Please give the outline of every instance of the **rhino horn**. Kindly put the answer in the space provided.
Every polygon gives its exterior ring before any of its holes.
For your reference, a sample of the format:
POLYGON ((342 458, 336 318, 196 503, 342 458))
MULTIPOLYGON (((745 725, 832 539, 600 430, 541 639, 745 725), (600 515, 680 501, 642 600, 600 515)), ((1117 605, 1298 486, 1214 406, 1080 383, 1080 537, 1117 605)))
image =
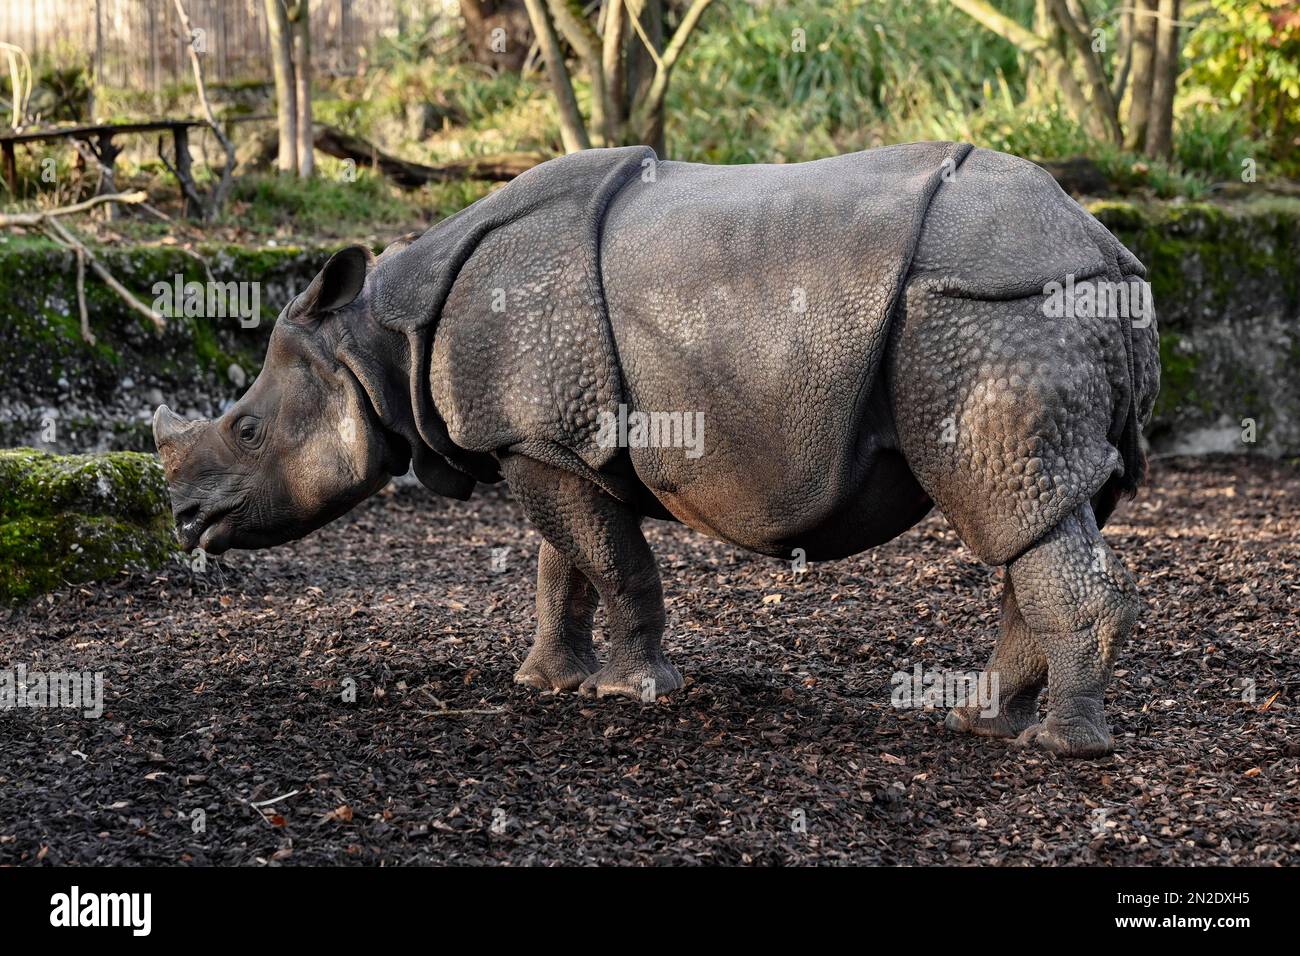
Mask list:
POLYGON ((154 414, 152 426, 155 443, 162 458, 165 471, 170 475, 174 470, 177 462, 189 449, 197 438, 201 429, 209 423, 205 420, 188 421, 175 414, 165 405, 161 405, 154 414))

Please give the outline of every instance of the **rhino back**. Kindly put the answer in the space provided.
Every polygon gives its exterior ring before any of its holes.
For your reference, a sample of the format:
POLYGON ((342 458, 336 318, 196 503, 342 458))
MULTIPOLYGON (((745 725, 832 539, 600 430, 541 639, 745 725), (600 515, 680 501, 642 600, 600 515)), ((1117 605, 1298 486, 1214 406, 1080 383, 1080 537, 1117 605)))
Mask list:
POLYGON ((1117 265, 1123 274, 1145 275, 1143 265, 1089 213, 1062 190, 1050 173, 1025 159, 976 147, 932 200, 915 252, 910 277, 940 280, 949 290, 971 298, 992 300, 1018 298, 1041 293, 1045 285, 1073 274, 1077 280, 1105 274, 1117 265))
POLYGON ((679 519, 738 544, 764 551, 827 523, 853 497, 881 448, 889 446, 888 423, 872 419, 871 397, 887 338, 887 325, 932 195, 970 149, 963 144, 927 143, 892 147, 799 165, 720 167, 661 162, 653 181, 629 181, 607 213, 600 247, 603 281, 629 409, 703 415, 703 455, 690 458, 682 448, 630 448, 629 453, 638 477, 679 519))

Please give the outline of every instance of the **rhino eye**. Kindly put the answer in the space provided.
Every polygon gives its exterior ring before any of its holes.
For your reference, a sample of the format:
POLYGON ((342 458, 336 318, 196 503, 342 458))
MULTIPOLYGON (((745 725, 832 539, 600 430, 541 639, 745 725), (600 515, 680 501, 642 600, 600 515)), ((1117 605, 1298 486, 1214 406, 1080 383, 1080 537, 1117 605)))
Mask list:
POLYGON ((258 425, 257 420, 251 417, 246 417, 241 419, 237 426, 237 433, 239 440, 245 444, 251 445, 255 443, 258 435, 258 425))

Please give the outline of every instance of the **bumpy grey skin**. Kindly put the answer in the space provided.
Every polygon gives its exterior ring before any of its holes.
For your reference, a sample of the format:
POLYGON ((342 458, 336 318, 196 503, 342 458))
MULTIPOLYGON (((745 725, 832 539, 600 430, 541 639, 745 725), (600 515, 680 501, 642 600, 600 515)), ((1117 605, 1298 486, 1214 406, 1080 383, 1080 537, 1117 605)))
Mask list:
POLYGON ((661 650, 665 613, 658 569, 640 528, 645 517, 676 520, 751 551, 787 558, 799 547, 813 560, 848 556, 901 534, 937 504, 978 558, 1007 568, 1001 634, 986 669, 999 677, 999 713, 984 718, 973 701, 950 712, 947 727, 1074 756, 1096 756, 1113 748, 1103 701, 1117 651, 1139 610, 1132 582, 1098 533, 1121 494, 1137 489, 1144 467, 1138 440, 1159 386, 1155 323, 1119 318, 1049 318, 1044 311, 1046 283, 1142 277, 1143 266, 1039 168, 1015 158, 954 143, 917 143, 793 166, 711 167, 660 161, 645 147, 590 151, 548 162, 377 261, 358 248, 341 251, 276 323, 264 373, 220 421, 183 423, 162 407, 154 419, 183 545, 220 549, 274 545, 320 527, 408 466, 436 493, 467 499, 477 483, 505 480, 544 540, 539 558, 536 641, 515 680, 540 689, 651 699, 683 685, 661 650), (703 455, 672 447, 620 448, 598 440, 602 416, 628 410, 704 413, 703 455), (600 667, 590 635, 597 604, 606 606, 608 658, 600 667), (1050 706, 1040 721, 1037 702, 1045 685, 1050 706))

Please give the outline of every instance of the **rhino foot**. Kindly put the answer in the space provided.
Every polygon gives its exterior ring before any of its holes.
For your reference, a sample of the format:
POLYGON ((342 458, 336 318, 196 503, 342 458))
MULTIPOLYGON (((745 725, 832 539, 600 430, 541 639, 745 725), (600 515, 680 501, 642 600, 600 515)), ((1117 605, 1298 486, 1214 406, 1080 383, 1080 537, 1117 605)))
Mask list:
POLYGON ((612 695, 618 695, 648 703, 653 701, 658 697, 680 689, 683 685, 681 674, 673 665, 661 658, 657 661, 639 662, 632 664, 609 664, 586 679, 578 690, 585 696, 602 697, 612 695))
POLYGON ((1009 708, 993 716, 985 716, 978 705, 953 707, 948 713, 944 722, 945 728, 951 731, 998 738, 1015 738, 1037 722, 1036 708, 1032 710, 1017 710, 1009 708))
POLYGON ((1084 715, 1076 713, 1068 717, 1059 717, 1052 713, 1043 721, 1027 727, 1014 741, 1014 746, 1023 748, 1036 747, 1063 757, 1091 758, 1107 755, 1114 750, 1114 740, 1103 720, 1100 724, 1084 715))
POLYGON ((581 654, 567 647, 553 645, 545 648, 535 646, 514 676, 514 682, 545 691, 574 691, 598 670, 598 664, 594 654, 581 654))

